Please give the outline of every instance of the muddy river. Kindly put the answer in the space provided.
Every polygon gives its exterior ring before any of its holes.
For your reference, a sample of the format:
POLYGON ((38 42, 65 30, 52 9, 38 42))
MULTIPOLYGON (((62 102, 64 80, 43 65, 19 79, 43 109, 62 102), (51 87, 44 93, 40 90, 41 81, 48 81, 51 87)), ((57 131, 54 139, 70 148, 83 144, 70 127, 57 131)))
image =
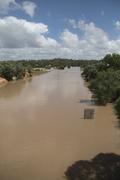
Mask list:
POLYGON ((39 76, 35 76, 31 79, 25 81, 11 82, 0 89, 0 180, 64 180, 64 173, 68 166, 78 160, 91 158, 100 152, 114 152, 120 154, 120 130, 117 126, 118 124, 111 105, 105 106, 95 106, 90 102, 91 94, 81 76, 80 68, 70 68, 72 69, 58 70, 53 70, 50 72, 39 76), (90 120, 84 119, 84 109, 91 108, 95 110, 94 118, 90 120))

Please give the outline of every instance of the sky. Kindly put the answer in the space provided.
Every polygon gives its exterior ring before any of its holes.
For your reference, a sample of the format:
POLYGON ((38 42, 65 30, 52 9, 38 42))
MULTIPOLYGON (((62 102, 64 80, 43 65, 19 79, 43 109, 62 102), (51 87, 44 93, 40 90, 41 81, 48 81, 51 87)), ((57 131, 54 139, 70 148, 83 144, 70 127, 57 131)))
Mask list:
POLYGON ((0 0, 0 60, 42 59, 62 58, 79 59, 99 59, 103 58, 106 54, 111 53, 120 53, 120 0, 27 0, 0 0))

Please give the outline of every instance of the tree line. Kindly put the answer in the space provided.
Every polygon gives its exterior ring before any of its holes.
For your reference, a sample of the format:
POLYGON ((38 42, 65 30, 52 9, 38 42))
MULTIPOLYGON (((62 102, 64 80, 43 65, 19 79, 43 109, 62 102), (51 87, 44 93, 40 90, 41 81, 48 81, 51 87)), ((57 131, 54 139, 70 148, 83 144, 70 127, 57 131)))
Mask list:
POLYGON ((35 71, 39 71, 40 68, 50 69, 51 67, 59 69, 64 69, 66 67, 70 68, 72 66, 80 66, 88 63, 86 62, 88 61, 80 60, 65 59, 61 59, 57 58, 59 59, 47 60, 31 60, 11 61, 0 61, 0 77, 2 77, 9 81, 13 80, 14 78, 18 80, 19 79, 23 79, 26 75, 31 76, 35 71))
POLYGON ((93 94, 93 97, 94 99, 98 104, 105 105, 108 103, 114 103, 114 105, 118 118, 120 118, 120 55, 118 54, 107 54, 102 60, 95 62, 91 64, 86 64, 88 65, 83 66, 83 70, 82 74, 85 79, 85 80, 89 82, 89 87, 93 94))

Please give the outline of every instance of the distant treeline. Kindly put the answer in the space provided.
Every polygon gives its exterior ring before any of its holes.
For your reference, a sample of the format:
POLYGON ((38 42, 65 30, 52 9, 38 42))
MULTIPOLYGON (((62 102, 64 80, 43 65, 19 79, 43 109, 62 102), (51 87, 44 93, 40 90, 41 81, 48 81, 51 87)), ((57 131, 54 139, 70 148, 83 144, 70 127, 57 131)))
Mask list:
MULTIPOLYGON (((90 61, 84 60, 79 60, 61 59, 55 59, 51 60, 31 60, 11 61, 0 61, 0 77, 2 77, 9 81, 13 80, 13 78, 17 79, 21 79, 25 77, 26 75, 28 76, 32 76, 33 73, 41 68, 50 69, 51 67, 59 69, 64 69, 66 67, 70 68, 72 66, 83 66, 90 63, 90 61)), ((92 61, 92 63, 94 62, 96 61, 92 61)))
POLYGON ((85 79, 89 82, 89 87, 91 90, 93 94, 93 97, 98 104, 106 105, 108 103, 114 103, 115 108, 118 118, 120 118, 120 55, 118 54, 107 54, 102 60, 98 61, 95 62, 91 64, 87 64, 83 66, 83 70, 82 74, 85 79))

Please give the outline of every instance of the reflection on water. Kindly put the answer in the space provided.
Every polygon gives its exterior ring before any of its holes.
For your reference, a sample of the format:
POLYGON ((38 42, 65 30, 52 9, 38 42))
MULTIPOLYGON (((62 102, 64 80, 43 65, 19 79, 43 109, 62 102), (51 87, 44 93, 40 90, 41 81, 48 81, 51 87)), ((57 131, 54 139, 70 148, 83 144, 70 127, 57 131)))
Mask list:
POLYGON ((117 122, 110 104, 106 107, 98 106, 98 107, 88 102, 91 97, 91 93, 86 87, 84 82, 80 75, 80 68, 71 68, 70 70, 66 69, 62 71, 58 70, 55 70, 49 73, 34 77, 29 81, 20 81, 14 84, 10 83, 7 86, 0 89, 0 180, 63 180, 64 172, 70 164, 80 159, 88 159, 100 152, 111 152, 120 153, 119 145, 120 131, 115 126, 117 122), (95 109, 95 118, 91 121, 85 121, 83 118, 85 108, 91 108, 95 109))
POLYGON ((0 89, 0 98, 6 98, 4 99, 8 98, 6 99, 11 98, 18 96, 19 96, 19 95, 24 87, 25 87, 25 83, 30 82, 27 80, 28 81, 21 80, 23 81, 14 82, 10 82, 1 88, 0 89))
POLYGON ((95 105, 95 104, 94 100, 90 99, 84 99, 79 101, 81 102, 79 103, 84 103, 90 105, 95 105))

